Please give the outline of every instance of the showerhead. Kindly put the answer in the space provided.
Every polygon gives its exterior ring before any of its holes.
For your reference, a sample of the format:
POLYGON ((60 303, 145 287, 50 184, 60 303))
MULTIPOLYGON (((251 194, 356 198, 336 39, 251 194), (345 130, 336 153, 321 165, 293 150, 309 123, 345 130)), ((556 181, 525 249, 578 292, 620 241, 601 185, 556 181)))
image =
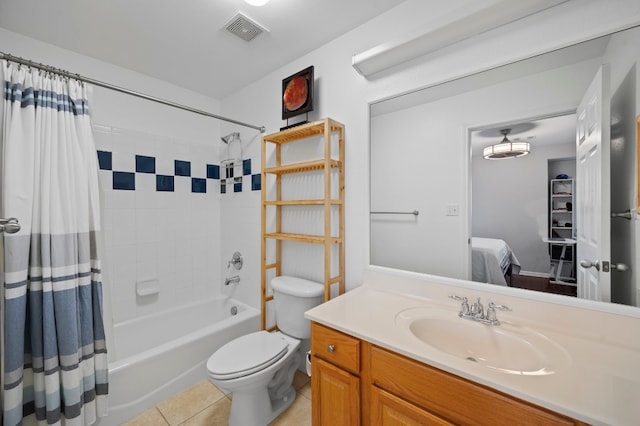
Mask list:
POLYGON ((228 144, 236 139, 239 139, 240 137, 240 133, 238 132, 234 132, 220 138, 226 144, 228 144))

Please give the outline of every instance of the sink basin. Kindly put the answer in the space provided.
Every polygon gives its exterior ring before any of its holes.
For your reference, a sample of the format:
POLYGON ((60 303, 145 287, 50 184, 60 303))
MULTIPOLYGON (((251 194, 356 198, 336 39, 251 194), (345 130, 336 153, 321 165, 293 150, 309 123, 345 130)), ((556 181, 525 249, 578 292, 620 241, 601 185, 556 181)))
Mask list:
POLYGON ((403 331, 427 345, 447 354, 473 362, 491 369, 510 374, 527 375, 545 375, 557 373, 570 365, 569 355, 562 347, 542 334, 531 329, 504 322, 498 326, 488 326, 481 323, 460 318, 455 311, 438 308, 417 307, 405 310, 396 315, 396 323, 403 331))

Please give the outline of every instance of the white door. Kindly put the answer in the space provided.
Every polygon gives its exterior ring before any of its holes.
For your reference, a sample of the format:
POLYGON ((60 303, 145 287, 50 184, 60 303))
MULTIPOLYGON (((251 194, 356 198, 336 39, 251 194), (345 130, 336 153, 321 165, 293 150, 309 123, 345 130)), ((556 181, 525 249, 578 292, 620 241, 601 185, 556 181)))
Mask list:
POLYGON ((610 246, 610 91, 608 67, 605 65, 600 68, 584 96, 577 110, 577 125, 576 138, 577 148, 576 210, 577 216, 577 258, 579 262, 577 269, 577 297, 593 300, 611 302, 610 246))

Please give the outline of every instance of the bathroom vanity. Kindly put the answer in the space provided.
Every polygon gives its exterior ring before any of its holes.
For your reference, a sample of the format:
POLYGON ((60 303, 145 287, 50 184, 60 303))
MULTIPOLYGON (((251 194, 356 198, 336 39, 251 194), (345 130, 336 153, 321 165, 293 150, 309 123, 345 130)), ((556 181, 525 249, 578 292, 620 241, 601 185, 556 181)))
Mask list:
POLYGON ((313 422, 318 425, 390 424, 423 425, 485 424, 504 425, 524 424, 539 425, 581 425, 585 423, 534 405, 420 362, 368 342, 313 322, 312 329, 312 372, 313 422))
POLYGON ((396 272, 366 272, 364 285, 307 312, 305 316, 312 321, 312 408, 314 425, 395 424, 411 425, 486 424, 576 425, 593 424, 632 425, 640 418, 640 352, 637 342, 620 341, 619 336, 637 335, 637 317, 620 322, 617 331, 611 331, 611 321, 621 320, 601 312, 578 313, 579 309, 489 292, 478 292, 476 288, 454 287, 430 282, 426 275, 396 272), (511 312, 496 312, 501 324, 490 326, 459 318, 460 301, 450 299, 451 294, 472 298, 480 297, 487 307, 490 301, 510 306, 511 312), (579 318, 580 314, 591 316, 592 320, 579 318), (569 319, 558 322, 565 314, 569 319), (606 335, 600 333, 608 327, 606 335))

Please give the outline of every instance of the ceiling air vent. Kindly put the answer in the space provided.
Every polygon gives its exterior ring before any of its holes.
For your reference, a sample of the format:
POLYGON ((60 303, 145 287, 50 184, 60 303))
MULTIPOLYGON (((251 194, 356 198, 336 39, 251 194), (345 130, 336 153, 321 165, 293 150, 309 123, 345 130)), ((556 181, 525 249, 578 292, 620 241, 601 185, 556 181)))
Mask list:
POLYGON ((240 38, 248 42, 254 39, 264 32, 268 30, 242 13, 240 11, 229 20, 225 26, 226 30, 240 38))

